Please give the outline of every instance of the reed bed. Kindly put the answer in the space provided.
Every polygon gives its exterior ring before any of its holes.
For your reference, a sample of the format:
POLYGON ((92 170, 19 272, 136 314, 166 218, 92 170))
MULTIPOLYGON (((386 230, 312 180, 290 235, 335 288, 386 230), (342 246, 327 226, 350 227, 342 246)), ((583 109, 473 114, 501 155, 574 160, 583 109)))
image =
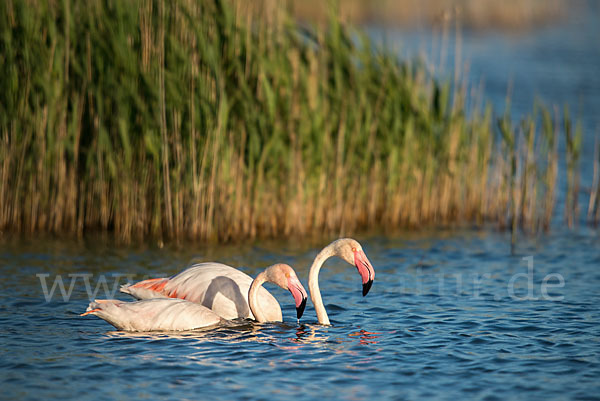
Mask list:
MULTIPOLYGON (((521 123, 513 123, 509 114, 497 117, 489 106, 467 106, 476 103, 465 82, 437 81, 423 63, 399 61, 394 53, 371 44, 366 36, 343 25, 333 12, 325 29, 298 28, 285 9, 277 7, 267 15, 247 3, 216 0, 106 0, 76 1, 6 0, 0 6, 0 218, 2 232, 81 234, 90 231, 111 231, 121 241, 150 237, 225 241, 243 238, 345 234, 361 229, 464 224, 490 224, 533 232, 548 228, 554 212, 558 166, 557 142, 564 132, 568 146, 569 194, 577 195, 579 141, 570 119, 539 105, 521 123)), ((576 202, 568 201, 565 216, 575 214, 576 202)))

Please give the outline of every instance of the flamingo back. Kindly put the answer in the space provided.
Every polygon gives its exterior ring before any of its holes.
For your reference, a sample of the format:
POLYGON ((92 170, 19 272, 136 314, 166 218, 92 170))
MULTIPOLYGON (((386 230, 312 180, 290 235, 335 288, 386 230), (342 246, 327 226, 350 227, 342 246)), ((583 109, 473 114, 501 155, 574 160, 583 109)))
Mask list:
MULTIPOLYGON (((253 279, 248 275, 230 266, 219 263, 210 262, 192 265, 185 270, 171 277, 146 280, 134 284, 122 286, 120 291, 131 295, 138 299, 167 298, 178 298, 201 304, 225 319, 246 318, 254 318, 248 304, 248 292, 253 279)), ((282 321, 282 313, 279 303, 266 289, 261 287, 258 294, 258 303, 270 321, 282 321)))

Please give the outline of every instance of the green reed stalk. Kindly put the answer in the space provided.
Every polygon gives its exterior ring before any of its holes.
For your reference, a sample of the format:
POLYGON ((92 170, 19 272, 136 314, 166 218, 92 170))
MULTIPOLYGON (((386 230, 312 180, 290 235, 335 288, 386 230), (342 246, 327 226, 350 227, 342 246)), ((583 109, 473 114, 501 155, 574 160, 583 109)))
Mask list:
POLYGON ((567 182, 565 206, 565 218, 569 227, 572 227, 575 223, 578 212, 579 175, 577 168, 578 168, 582 133, 580 124, 577 123, 574 134, 573 131, 572 122, 570 118, 568 107, 564 108, 564 125, 566 145, 567 182))

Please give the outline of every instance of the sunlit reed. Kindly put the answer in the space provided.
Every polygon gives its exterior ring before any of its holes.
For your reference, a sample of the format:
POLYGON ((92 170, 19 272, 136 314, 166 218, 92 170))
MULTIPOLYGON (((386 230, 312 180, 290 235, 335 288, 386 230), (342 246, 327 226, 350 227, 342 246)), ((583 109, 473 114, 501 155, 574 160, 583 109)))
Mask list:
MULTIPOLYGON (((509 113, 498 118, 489 106, 466 108, 473 101, 464 83, 437 80, 423 63, 399 61, 395 53, 371 43, 366 35, 350 29, 332 15, 326 29, 300 28, 281 7, 271 7, 269 13, 253 3, 214 0, 142 1, 14 1, 0 4, 0 108, 0 228, 5 232, 52 232, 79 235, 91 230, 112 231, 122 242, 144 237, 200 239, 204 241, 333 233, 342 235, 361 229, 466 224, 492 224, 534 232, 548 228, 554 209, 558 166, 557 145, 560 117, 539 106, 520 123, 513 123, 509 113)), ((577 209, 579 135, 566 114, 563 123, 568 153, 568 194, 565 215, 571 225, 577 209)))

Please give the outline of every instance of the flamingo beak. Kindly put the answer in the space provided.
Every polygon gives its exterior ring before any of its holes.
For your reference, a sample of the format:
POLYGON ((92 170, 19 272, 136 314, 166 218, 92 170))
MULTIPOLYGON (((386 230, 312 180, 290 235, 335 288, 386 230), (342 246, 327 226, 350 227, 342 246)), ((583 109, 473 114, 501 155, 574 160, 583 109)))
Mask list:
POLYGON ((306 291, 300 282, 297 277, 292 277, 292 276, 288 278, 288 289, 291 293, 294 298, 297 312, 297 318, 300 319, 303 314, 307 301, 307 293, 306 291))
POLYGON ((368 282, 363 284, 363 289, 362 291, 363 297, 367 295, 372 285, 373 281, 374 280, 369 280, 368 282))
POLYGON ((363 288, 362 292, 363 296, 366 296, 370 289, 372 285, 374 279, 375 273, 373 268, 371 264, 362 250, 354 252, 354 258, 355 264, 362 279, 363 288))
POLYGON ((306 296, 304 299, 303 297, 301 304, 296 308, 297 310, 297 319, 299 319, 302 317, 306 304, 307 300, 306 296))

